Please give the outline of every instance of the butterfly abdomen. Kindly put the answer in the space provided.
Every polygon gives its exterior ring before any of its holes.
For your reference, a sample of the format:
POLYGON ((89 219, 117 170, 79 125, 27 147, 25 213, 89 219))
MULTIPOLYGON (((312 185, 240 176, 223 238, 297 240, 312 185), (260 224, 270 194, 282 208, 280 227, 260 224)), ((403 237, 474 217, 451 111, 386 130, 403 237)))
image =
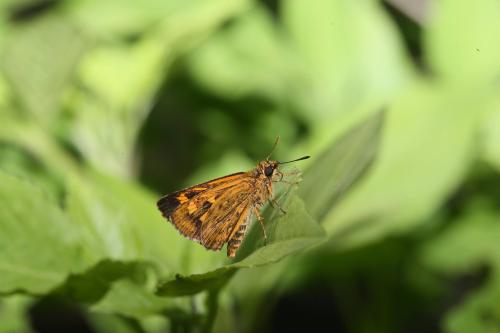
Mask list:
POLYGON ((242 223, 244 224, 241 224, 238 230, 228 242, 227 247, 227 256, 233 258, 235 257, 236 253, 236 252, 240 246, 243 239, 244 238, 247 226, 247 223, 242 223))

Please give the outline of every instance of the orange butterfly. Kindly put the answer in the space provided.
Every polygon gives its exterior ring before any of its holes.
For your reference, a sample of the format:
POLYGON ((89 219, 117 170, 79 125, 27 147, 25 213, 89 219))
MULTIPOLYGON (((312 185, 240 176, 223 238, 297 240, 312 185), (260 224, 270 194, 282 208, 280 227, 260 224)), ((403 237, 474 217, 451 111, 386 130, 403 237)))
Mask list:
MULTIPOLYGON (((157 206, 164 216, 186 237, 200 243, 206 248, 212 250, 220 250, 225 243, 227 243, 227 256, 234 258, 245 234, 247 226, 251 216, 255 215, 262 228, 265 241, 268 241, 260 212, 261 207, 268 201, 283 210, 273 198, 273 182, 283 181, 283 175, 277 167, 282 164, 308 159, 309 155, 287 162, 280 162, 273 160, 269 160, 270 154, 266 159, 258 163, 255 169, 245 172, 239 172, 215 179, 164 196, 157 202, 157 206)), ((278 144, 278 137, 273 148, 278 144)))

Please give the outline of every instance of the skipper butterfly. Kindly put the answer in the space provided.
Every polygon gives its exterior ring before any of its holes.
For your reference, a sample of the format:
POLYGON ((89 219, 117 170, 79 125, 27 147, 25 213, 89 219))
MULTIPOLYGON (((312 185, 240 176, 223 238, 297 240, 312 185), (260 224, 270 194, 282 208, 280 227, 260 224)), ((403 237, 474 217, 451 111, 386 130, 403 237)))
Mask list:
MULTIPOLYGON (((263 205, 268 201, 273 205, 284 211, 273 197, 273 183, 283 181, 284 174, 279 170, 279 165, 287 163, 308 159, 309 155, 291 161, 281 162, 270 159, 271 153, 267 158, 257 164, 256 168, 246 172, 239 172, 215 179, 163 196, 156 204, 164 217, 168 219, 182 235, 203 245, 208 250, 220 250, 227 242, 227 256, 233 259, 245 235, 251 216, 255 216, 262 228, 265 243, 268 241, 260 211, 263 205)), ((279 141, 279 136, 274 145, 272 152, 279 141)))

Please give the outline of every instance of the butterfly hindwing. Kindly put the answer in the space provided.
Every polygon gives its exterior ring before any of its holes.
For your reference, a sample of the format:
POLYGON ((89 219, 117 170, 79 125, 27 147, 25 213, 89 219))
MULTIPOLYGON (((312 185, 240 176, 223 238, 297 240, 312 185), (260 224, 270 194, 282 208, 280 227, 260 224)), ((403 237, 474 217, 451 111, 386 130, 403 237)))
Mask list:
POLYGON ((206 215, 206 219, 207 223, 203 223, 201 227, 201 242, 206 248, 214 250, 220 250, 223 245, 230 239, 234 230, 238 228, 240 223, 248 218, 251 204, 252 193, 250 190, 251 184, 247 182, 246 184, 241 184, 236 188, 229 189, 222 194, 214 206, 210 208, 206 215))

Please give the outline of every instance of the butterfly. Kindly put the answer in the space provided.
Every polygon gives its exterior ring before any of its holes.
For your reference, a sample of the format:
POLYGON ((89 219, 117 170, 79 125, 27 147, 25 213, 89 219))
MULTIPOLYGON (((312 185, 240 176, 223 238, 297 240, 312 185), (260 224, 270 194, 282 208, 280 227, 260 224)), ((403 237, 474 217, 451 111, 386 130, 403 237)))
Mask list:
MULTIPOLYGON (((264 204, 268 202, 284 211, 273 197, 273 183, 283 181, 284 174, 279 170, 279 165, 307 159, 311 156, 305 156, 291 161, 281 162, 270 159, 271 153, 266 159, 258 163, 256 167, 250 171, 235 173, 218 178, 171 193, 160 198, 157 203, 157 207, 165 218, 169 220, 182 235, 203 245, 206 249, 218 251, 227 243, 227 256, 233 259, 245 235, 251 216, 255 216, 262 228, 264 237, 264 242, 267 243, 267 238, 260 210, 264 204)), ((273 151, 279 140, 278 136, 271 152, 273 151)))

